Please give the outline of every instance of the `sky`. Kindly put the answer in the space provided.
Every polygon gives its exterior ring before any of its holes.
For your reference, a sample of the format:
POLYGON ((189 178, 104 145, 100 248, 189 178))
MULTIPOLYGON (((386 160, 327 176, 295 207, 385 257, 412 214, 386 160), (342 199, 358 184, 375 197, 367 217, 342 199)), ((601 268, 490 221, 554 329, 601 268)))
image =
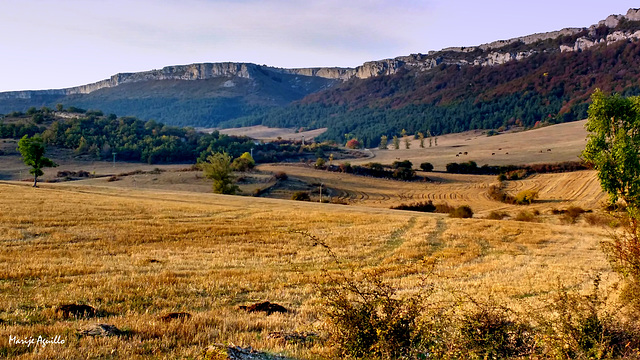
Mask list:
POLYGON ((0 91, 54 89, 82 85, 105 79, 117 73, 144 71, 167 66, 206 62, 247 62, 285 68, 314 67, 356 67, 367 61, 378 60, 455 46, 467 46, 570 27, 587 27, 612 14, 625 14, 629 8, 640 6, 637 1, 615 0, 548 0, 526 1, 500 0, 174 0, 0 0, 0 91))

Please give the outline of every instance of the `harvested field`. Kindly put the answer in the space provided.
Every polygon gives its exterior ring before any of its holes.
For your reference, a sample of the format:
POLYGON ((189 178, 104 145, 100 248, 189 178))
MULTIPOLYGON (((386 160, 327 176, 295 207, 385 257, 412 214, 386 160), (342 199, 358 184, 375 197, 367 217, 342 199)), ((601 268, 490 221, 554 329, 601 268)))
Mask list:
MULTIPOLYGON (((301 165, 288 165, 275 164, 259 166, 260 170, 272 172, 282 171, 295 178, 308 183, 321 183, 333 191, 334 196, 351 204, 386 208, 408 202, 431 200, 435 203, 445 202, 455 206, 468 204, 480 215, 495 210, 514 212, 522 210, 522 206, 504 204, 491 199, 487 195, 487 188, 498 183, 496 176, 437 173, 420 173, 431 180, 427 182, 405 182, 324 171, 301 165)), ((601 190, 594 171, 579 171, 570 173, 548 174, 536 174, 524 180, 507 181, 506 191, 515 194, 520 191, 530 189, 539 191, 540 197, 529 209, 547 210, 553 207, 580 206, 591 209, 600 209, 606 197, 601 190)))
MULTIPOLYGON (((608 286, 613 279, 598 244, 610 231, 599 227, 450 218, 440 215, 381 209, 183 192, 85 186, 74 184, 44 184, 38 190, 19 183, 0 183, 0 353, 8 357, 34 358, 196 358, 211 344, 233 344, 303 358, 316 358, 330 351, 320 342, 294 343, 268 336, 273 332, 322 333, 323 312, 316 286, 326 281, 324 269, 334 274, 371 269, 384 270, 385 279, 404 293, 419 291, 425 263, 439 258, 433 281, 435 301, 449 299, 453 293, 479 298, 491 297, 520 311, 533 311, 558 289, 558 284, 577 291, 588 289, 596 273, 603 274, 602 286, 608 286), (23 337, 42 335, 48 338, 59 336, 66 344, 32 348, 8 343, 9 335, 23 337), (57 318, 56 309, 64 304, 88 305, 96 309, 95 317, 57 318), (284 314, 247 313, 237 306, 263 301, 275 302, 292 311, 284 314), (98 322, 119 329, 111 335, 97 338, 76 333, 98 322), (326 251, 295 231, 307 231, 326 242, 341 261, 338 266, 326 251), (163 315, 176 312, 192 314, 179 321, 161 321, 163 315)), ((390 193, 395 183, 390 181, 388 187, 371 193, 390 193)))

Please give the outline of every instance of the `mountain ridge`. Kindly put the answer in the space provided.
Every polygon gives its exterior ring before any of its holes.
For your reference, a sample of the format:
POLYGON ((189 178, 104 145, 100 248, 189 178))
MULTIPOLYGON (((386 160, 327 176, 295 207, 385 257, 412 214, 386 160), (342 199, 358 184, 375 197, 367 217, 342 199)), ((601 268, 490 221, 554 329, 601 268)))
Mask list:
MULTIPOLYGON (((640 9, 630 9, 626 15, 613 15, 587 28, 571 28, 501 40, 475 46, 457 47, 366 62, 355 68, 327 67, 287 69, 249 63, 226 62, 168 66, 161 69, 132 73, 120 73, 99 82, 65 89, 16 91, 0 93, 0 113, 40 106, 52 106, 56 103, 155 120, 174 125, 208 127, 248 125, 265 125, 283 127, 337 127, 326 134, 337 141, 343 135, 359 129, 355 124, 368 122, 372 117, 386 125, 368 126, 367 132, 389 133, 406 127, 436 133, 482 127, 488 129, 499 124, 498 114, 506 119, 519 118, 528 125, 551 118, 567 121, 583 116, 587 95, 596 84, 603 84, 618 92, 638 92, 636 71, 616 63, 623 60, 634 64, 640 36, 640 9), (459 125, 440 124, 433 116, 441 117, 459 125), (562 69, 545 66, 545 62, 560 64, 562 69), (393 118, 406 112, 404 121, 393 118), (342 123, 335 125, 333 118, 341 119, 342 123), (579 68, 580 74, 569 73, 579 68)), ((367 146, 375 145, 374 134, 368 134, 367 146)))
MULTIPOLYGON (((443 63, 451 64, 491 66, 503 64, 508 61, 519 60, 531 56, 533 52, 501 52, 495 51, 517 43, 528 45, 541 41, 559 38, 565 36, 569 37, 587 31, 591 34, 600 26, 615 28, 623 20, 640 21, 640 9, 631 8, 625 15, 612 15, 588 28, 565 28, 560 30, 517 37, 506 40, 499 40, 475 46, 457 47, 449 47, 436 51, 430 51, 426 54, 420 53, 366 62, 354 68, 340 67, 281 68, 244 62, 236 62, 196 63, 184 65, 173 65, 141 72, 117 73, 109 78, 92 83, 73 87, 58 89, 5 91, 0 93, 0 99, 20 98, 27 99, 34 95, 68 95, 87 94, 100 89, 114 87, 125 83, 154 80, 201 80, 216 77, 235 77, 250 78, 259 67, 270 71, 294 75, 313 76, 329 79, 346 81, 354 77, 361 79, 383 75, 392 75, 404 66, 417 66, 427 71, 443 63), (456 57, 451 57, 451 53, 471 53, 479 51, 485 52, 495 50, 485 56, 478 56, 472 61, 463 61, 456 57)), ((558 50, 562 52, 583 50, 595 45, 584 36, 576 40, 574 46, 560 45, 558 50)), ((640 39, 640 31, 632 33, 618 32, 607 41, 618 41, 630 38, 640 39)))

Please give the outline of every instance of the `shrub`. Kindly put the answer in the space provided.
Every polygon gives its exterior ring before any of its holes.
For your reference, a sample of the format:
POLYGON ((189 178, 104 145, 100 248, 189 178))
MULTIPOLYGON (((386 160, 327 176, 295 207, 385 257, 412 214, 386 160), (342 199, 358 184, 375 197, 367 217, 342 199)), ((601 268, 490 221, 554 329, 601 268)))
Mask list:
POLYGON ((567 223, 572 224, 576 223, 577 220, 580 215, 586 212, 585 210, 579 207, 573 206, 569 206, 564 212, 562 219, 567 223))
POLYGON ((504 212, 493 211, 492 210, 486 218, 492 220, 501 220, 509 216, 508 214, 504 212))
POLYGON ((583 217, 587 223, 588 224, 592 226, 600 226, 605 227, 609 226, 612 227, 615 223, 614 219, 612 217, 599 214, 590 213, 592 214, 587 214, 583 217))
POLYGON ((452 206, 446 203, 441 203, 439 204, 435 204, 435 213, 440 213, 449 214, 455 210, 455 207, 452 206))
POLYGON ((527 211, 520 211, 516 216, 514 219, 517 221, 532 222, 533 222, 536 220, 534 215, 531 213, 527 211))
POLYGON ((374 162, 369 163, 363 165, 363 166, 375 171, 384 171, 384 167, 382 164, 374 162))
POLYGON ((310 201, 310 197, 308 192, 300 191, 296 192, 292 195, 292 200, 301 201, 310 201))
POLYGON ((422 291, 414 295, 401 297, 397 294, 397 290, 383 282, 379 274, 370 273, 357 280, 349 279, 344 283, 331 283, 322 290, 327 310, 327 321, 332 342, 336 345, 339 358, 374 359, 403 359, 426 358, 427 353, 424 328, 419 320, 425 309, 422 291))
POLYGON ((361 147, 361 146, 360 142, 356 139, 352 139, 348 141, 345 146, 350 149, 357 149, 361 147))
POLYGON ((468 351, 467 358, 490 359, 503 359, 517 357, 529 354, 533 346, 534 340, 531 327, 521 323, 509 319, 507 310, 496 306, 489 306, 480 308, 473 312, 464 315, 461 321, 460 327, 460 331, 462 338, 462 347, 468 351))
POLYGON ((287 180, 288 179, 288 175, 284 172, 276 172, 274 175, 275 179, 281 181, 287 180))
POLYGON ((515 197, 515 204, 520 205, 528 205, 532 203, 538 196, 538 192, 534 190, 526 190, 519 192, 515 197))
POLYGON ((352 170, 351 164, 347 162, 340 164, 339 167, 340 172, 345 173, 350 173, 352 170))
POLYGON ((436 208, 433 204, 431 200, 424 202, 417 202, 410 204, 402 204, 398 206, 392 207, 390 209, 403 210, 417 211, 424 212, 434 212, 436 208))
POLYGON ((411 161, 407 160, 403 160, 405 161, 394 161, 391 166, 393 169, 397 169, 402 168, 412 169, 413 165, 411 161))
POLYGON ((548 317, 538 321, 541 325, 539 331, 541 338, 541 342, 550 358, 563 359, 594 359, 635 358, 632 353, 636 354, 640 345, 640 338, 637 326, 624 324, 619 317, 614 316, 605 310, 605 302, 599 293, 599 277, 594 280, 594 288, 591 294, 585 295, 570 294, 564 289, 559 292, 543 313, 548 317))
POLYGON ((469 206, 465 205, 461 205, 451 212, 450 213, 450 217, 457 218, 472 218, 473 216, 473 212, 471 208, 469 206))
POLYGON ((515 180, 524 179, 528 174, 527 170, 523 169, 518 169, 520 170, 515 170, 507 172, 504 174, 506 179, 509 180, 515 180))
POLYGON ((494 185, 490 186, 487 193, 489 197, 490 198, 497 201, 509 204, 514 204, 515 202, 515 198, 502 190, 502 184, 498 185, 494 185))
POLYGON ((254 160, 249 152, 244 152, 241 156, 233 160, 232 166, 236 171, 240 171, 244 172, 253 169, 255 165, 255 160, 254 160))
POLYGON ((409 180, 413 180, 415 177, 415 171, 410 168, 404 167, 399 167, 394 170, 392 174, 392 177, 396 179, 408 181, 409 180))
POLYGON ((317 158, 317 160, 315 164, 315 168, 320 169, 325 169, 325 163, 326 163, 324 159, 322 158, 317 158))
POLYGON ((421 169, 426 172, 430 172, 433 171, 434 168, 432 164, 428 162, 424 162, 426 163, 421 163, 420 166, 421 169))

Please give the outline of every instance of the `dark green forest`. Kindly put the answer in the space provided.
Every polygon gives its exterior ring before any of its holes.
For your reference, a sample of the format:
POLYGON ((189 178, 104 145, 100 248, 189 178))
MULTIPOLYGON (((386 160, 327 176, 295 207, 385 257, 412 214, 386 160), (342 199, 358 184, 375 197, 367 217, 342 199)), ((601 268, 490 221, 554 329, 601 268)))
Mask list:
POLYGON ((215 131, 210 134, 199 132, 192 128, 169 126, 152 120, 143 121, 134 117, 118 117, 113 114, 105 116, 102 111, 87 111, 73 107, 66 111, 76 112, 77 118, 65 119, 58 118, 51 109, 45 107, 38 110, 31 108, 25 113, 15 112, 8 114, 4 121, 0 119, 0 138, 20 138, 25 135, 31 136, 41 135, 47 145, 74 150, 77 156, 87 156, 97 159, 110 159, 115 151, 118 160, 131 161, 140 161, 150 163, 170 163, 203 161, 207 155, 216 152, 225 152, 234 158, 253 149, 255 162, 279 161, 313 154, 320 148, 327 151, 335 149, 327 144, 309 144, 305 146, 289 141, 278 141, 271 143, 260 143, 250 138, 225 135, 215 131))

